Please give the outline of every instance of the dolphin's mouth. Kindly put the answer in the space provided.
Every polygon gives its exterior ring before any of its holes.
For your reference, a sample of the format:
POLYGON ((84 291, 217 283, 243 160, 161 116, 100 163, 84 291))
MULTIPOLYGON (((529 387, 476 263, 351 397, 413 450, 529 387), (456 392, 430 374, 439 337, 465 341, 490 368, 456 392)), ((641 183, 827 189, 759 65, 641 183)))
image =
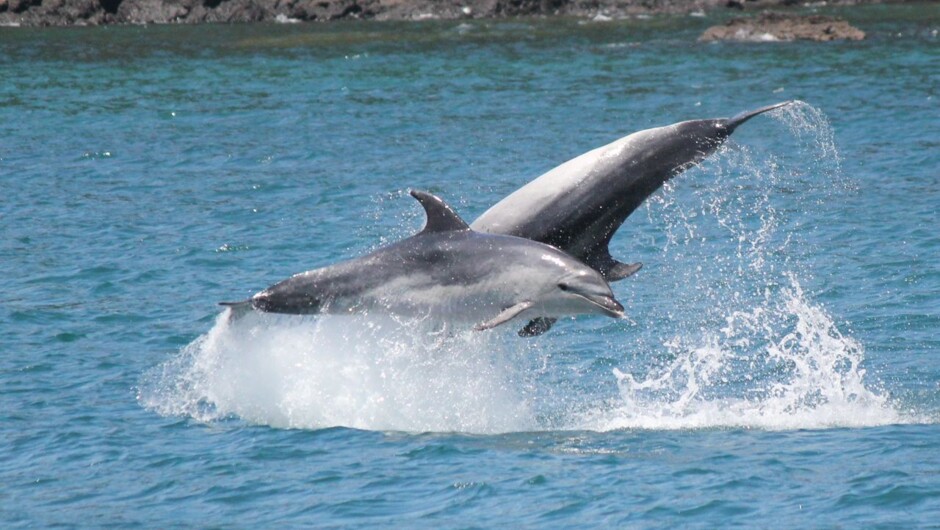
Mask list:
POLYGON ((580 296, 602 310, 603 313, 608 316, 619 319, 624 318, 624 308, 617 300, 610 296, 589 296, 577 293, 580 296))

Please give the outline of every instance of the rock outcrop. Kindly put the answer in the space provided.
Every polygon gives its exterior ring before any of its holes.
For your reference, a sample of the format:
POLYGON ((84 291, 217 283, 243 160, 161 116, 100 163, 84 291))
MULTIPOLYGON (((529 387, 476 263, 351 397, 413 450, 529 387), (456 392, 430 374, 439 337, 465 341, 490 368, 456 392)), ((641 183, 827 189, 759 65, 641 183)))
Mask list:
POLYGON ((832 17, 817 15, 804 15, 766 12, 754 17, 742 17, 733 19, 724 24, 708 28, 698 40, 707 42, 712 41, 774 42, 781 41, 807 40, 818 41, 847 40, 861 40, 865 38, 865 33, 844 20, 832 17))

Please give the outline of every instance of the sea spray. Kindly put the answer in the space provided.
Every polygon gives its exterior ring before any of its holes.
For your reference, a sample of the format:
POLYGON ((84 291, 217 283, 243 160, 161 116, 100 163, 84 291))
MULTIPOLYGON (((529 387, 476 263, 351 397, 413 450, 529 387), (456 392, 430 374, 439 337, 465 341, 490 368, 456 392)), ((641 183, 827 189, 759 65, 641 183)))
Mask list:
POLYGON ((498 334, 469 332, 449 333, 428 329, 420 322, 403 322, 376 316, 325 316, 310 317, 252 314, 233 322, 223 312, 211 330, 183 349, 177 356, 146 376, 141 386, 140 401, 162 414, 191 416, 204 422, 234 416, 250 423, 286 428, 318 428, 341 426, 373 430, 424 431, 454 431, 488 433, 525 430, 537 427, 527 400, 527 387, 517 367, 523 365, 513 351, 503 347, 498 334))
POLYGON ((864 350, 858 342, 841 334, 825 310, 809 302, 799 285, 795 280, 783 290, 780 298, 747 312, 735 311, 727 317, 727 326, 714 332, 705 333, 696 340, 674 340, 663 345, 670 353, 669 359, 640 376, 614 369, 620 395, 610 410, 598 409, 578 420, 581 428, 601 431, 621 428, 675 429, 728 427, 774 429, 797 429, 871 426, 914 421, 899 414, 883 391, 865 381, 864 350))

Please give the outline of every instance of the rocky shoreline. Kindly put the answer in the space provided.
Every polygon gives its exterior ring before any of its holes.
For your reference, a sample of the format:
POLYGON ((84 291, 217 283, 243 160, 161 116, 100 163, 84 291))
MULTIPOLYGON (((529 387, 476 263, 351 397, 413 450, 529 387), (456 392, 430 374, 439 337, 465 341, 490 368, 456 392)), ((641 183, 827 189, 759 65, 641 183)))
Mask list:
POLYGON ((123 24, 208 23, 326 21, 350 19, 405 20, 497 18, 523 16, 570 16, 603 20, 655 14, 684 14, 720 10, 751 10, 808 5, 847 5, 879 3, 883 0, 835 0, 808 2, 797 0, 130 0, 0 0, 0 26, 53 26, 123 24))

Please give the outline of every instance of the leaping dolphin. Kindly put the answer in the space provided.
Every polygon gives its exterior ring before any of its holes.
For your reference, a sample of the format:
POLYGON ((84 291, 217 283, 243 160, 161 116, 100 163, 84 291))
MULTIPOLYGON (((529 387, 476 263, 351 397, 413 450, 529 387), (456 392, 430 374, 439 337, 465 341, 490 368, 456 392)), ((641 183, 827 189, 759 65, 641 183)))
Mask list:
POLYGON ((614 296, 608 284, 596 270, 552 246, 519 237, 485 234, 473 230, 440 198, 426 192, 410 191, 424 208, 427 216, 426 224, 418 234, 358 258, 295 275, 268 288, 241 302, 221 303, 236 311, 257 310, 267 312, 295 314, 346 314, 375 312, 415 318, 431 318, 450 323, 471 325, 478 330, 490 329, 520 317, 529 319, 544 315, 552 317, 594 313, 622 319, 624 309, 614 296))
MULTIPOLYGON (((599 271, 610 282, 618 281, 635 273, 643 265, 622 263, 611 256, 609 246, 612 237, 628 216, 667 181, 715 152, 739 126, 753 117, 792 103, 787 101, 739 114, 731 118, 693 120, 636 132, 570 160, 538 177, 495 204, 472 223, 470 228, 480 232, 518 236, 556 246, 599 271)), ((554 321, 550 319, 535 319, 519 333, 525 337, 546 332, 554 321)))

